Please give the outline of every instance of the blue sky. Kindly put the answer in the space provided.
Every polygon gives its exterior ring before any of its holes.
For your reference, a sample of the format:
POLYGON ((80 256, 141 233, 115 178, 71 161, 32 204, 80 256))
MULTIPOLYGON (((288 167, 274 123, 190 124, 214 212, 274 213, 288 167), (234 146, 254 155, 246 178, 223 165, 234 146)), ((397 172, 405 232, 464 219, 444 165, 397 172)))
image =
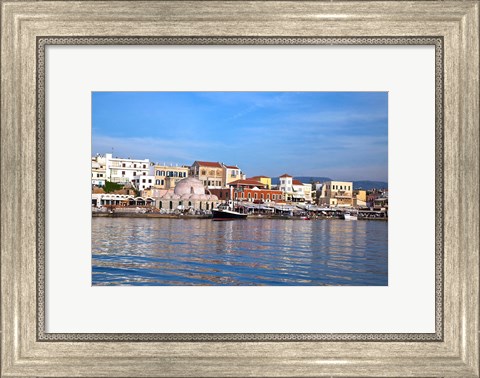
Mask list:
POLYGON ((92 154, 113 152, 113 156, 146 159, 159 163, 191 165, 195 160, 224 162, 229 165, 238 165, 248 176, 263 175, 274 177, 287 173, 296 176, 323 176, 341 180, 388 180, 388 92, 93 92, 92 97, 92 154))

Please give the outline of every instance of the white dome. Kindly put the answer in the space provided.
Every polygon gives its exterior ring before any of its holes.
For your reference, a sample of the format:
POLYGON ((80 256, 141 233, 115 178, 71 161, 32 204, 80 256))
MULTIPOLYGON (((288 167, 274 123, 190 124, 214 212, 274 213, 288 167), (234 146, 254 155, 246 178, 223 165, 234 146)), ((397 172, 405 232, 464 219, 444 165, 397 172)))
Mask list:
POLYGON ((193 177, 187 177, 187 178, 180 180, 176 185, 173 192, 177 195, 182 196, 186 194, 191 195, 196 194, 200 195, 205 193, 205 189, 201 181, 193 177))

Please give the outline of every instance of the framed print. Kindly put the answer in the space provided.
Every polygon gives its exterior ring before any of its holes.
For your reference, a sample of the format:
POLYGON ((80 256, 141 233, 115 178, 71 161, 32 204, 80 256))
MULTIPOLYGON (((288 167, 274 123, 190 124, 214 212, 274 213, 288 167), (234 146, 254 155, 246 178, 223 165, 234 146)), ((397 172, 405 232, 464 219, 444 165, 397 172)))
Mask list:
POLYGON ((479 1, 381 2, 181 2, 171 1, 69 2, 2 1, 1 114, 1 376, 440 376, 479 377, 479 182, 479 1), (385 181, 374 192, 364 180, 385 181), (216 222, 227 217, 237 220, 216 222))

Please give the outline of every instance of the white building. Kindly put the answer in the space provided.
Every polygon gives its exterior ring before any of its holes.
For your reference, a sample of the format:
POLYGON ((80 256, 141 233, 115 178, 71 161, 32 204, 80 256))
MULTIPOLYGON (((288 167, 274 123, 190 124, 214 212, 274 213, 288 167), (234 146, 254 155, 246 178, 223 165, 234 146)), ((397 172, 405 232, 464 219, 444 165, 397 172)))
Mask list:
POLYGON ((293 177, 287 174, 285 174, 279 177, 279 184, 278 189, 284 193, 284 197, 286 201, 291 201, 293 197, 293 177))
POLYGON ((106 164, 106 180, 116 183, 123 184, 129 183, 133 181, 136 176, 148 176, 150 172, 150 163, 149 159, 142 159, 144 160, 125 158, 113 158, 111 154, 107 153, 105 156, 106 164))
POLYGON ((137 190, 142 191, 150 188, 154 186, 155 180, 155 176, 153 175, 145 175, 141 174, 143 175, 137 175, 132 179, 132 183, 137 190))
POLYGON ((305 202, 311 203, 312 201, 312 184, 308 183, 302 183, 304 196, 305 202))
POLYGON ((105 185, 106 175, 106 158, 103 156, 97 155, 97 156, 91 158, 91 181, 92 185, 100 186, 104 186, 105 185))

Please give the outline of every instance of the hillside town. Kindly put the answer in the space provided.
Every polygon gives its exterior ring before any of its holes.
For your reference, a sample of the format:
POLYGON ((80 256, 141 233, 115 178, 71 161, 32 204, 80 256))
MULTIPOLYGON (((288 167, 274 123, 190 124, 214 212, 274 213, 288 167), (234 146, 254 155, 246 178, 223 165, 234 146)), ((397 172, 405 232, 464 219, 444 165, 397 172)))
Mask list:
POLYGON ((380 188, 365 190, 354 187, 353 181, 302 182, 286 172, 277 178, 260 175, 248 177, 238 165, 230 165, 223 162, 195 161, 189 166, 153 162, 148 159, 137 159, 113 157, 111 153, 91 157, 92 211, 94 215, 123 214, 143 214, 208 216, 212 210, 226 203, 234 203, 236 210, 256 216, 324 217, 322 218, 341 217, 346 213, 355 211, 361 219, 388 219, 388 188, 380 188))

